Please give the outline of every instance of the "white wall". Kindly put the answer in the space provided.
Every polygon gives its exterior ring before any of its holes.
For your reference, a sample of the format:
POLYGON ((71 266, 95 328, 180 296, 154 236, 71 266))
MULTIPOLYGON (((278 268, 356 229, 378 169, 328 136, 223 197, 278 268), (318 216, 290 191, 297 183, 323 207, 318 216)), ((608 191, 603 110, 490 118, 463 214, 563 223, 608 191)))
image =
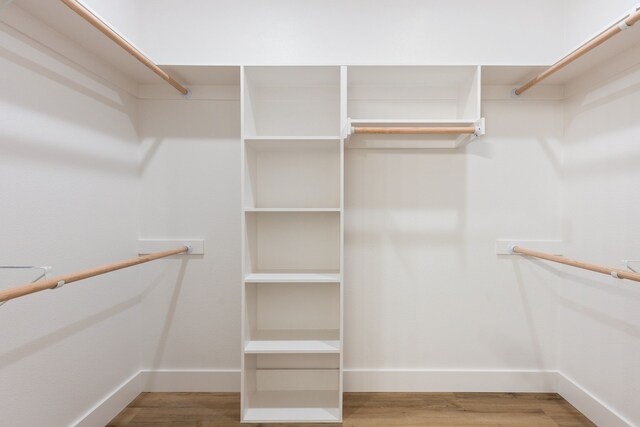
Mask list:
MULTIPOLYGON (((136 118, 135 99, 5 24, 0 24, 0 234, 0 265, 51 265, 56 275, 135 256, 138 231, 139 184, 137 155, 139 148, 135 126, 136 118)), ((137 281, 135 270, 127 270, 8 302, 0 308, 0 410, 3 426, 60 426, 72 424, 140 369, 139 339, 140 295, 144 285, 137 281)), ((12 273, 0 269, 0 286, 7 287, 35 279, 35 272, 12 273)), ((48 43, 57 37, 38 24, 48 43)), ((28 21, 13 21, 15 25, 29 27, 28 21)), ((122 404, 132 397, 125 394, 122 404)))
POLYGON ((157 62, 163 64, 305 64, 322 65, 385 64, 523 64, 550 63, 560 55, 563 30, 562 4, 555 0, 537 0, 532 8, 529 0, 378 0, 373 3, 369 0, 247 0, 240 2, 233 0, 137 0, 133 3, 129 0, 85 0, 89 5, 106 18, 157 62), (128 14, 120 18, 123 3, 135 8, 137 19, 131 20, 128 14))
MULTIPOLYGON (((636 192, 638 151, 628 141, 638 137, 638 67, 624 62, 610 67, 611 76, 595 74, 571 89, 572 97, 566 108, 560 101, 486 100, 482 106, 489 126, 487 136, 459 152, 409 152, 349 151, 346 160, 346 232, 345 357, 347 388, 386 388, 384 372, 403 370, 414 379, 421 372, 463 372, 438 385, 470 384, 463 371, 487 373, 478 388, 501 372, 514 373, 506 384, 496 381, 493 387, 543 387, 525 374, 557 369, 630 421, 640 423, 634 399, 640 385, 638 292, 627 284, 570 270, 564 271, 522 258, 494 256, 495 238, 566 239, 568 255, 615 265, 623 258, 639 258, 636 192), (590 79, 607 82, 588 90, 590 79), (564 151, 557 147, 565 131, 564 151)), ((0 334, 0 366, 3 421, 10 425, 66 425, 78 418, 139 370, 231 374, 229 383, 217 384, 218 375, 204 376, 205 380, 170 381, 161 375, 146 375, 144 389, 233 389, 240 361, 240 271, 239 104, 237 99, 196 100, 136 99, 2 25, 0 55, 0 182, 12 184, 2 186, 0 259, 3 263, 52 264, 58 274, 135 255, 137 238, 206 238, 206 256, 161 261, 10 303, 0 308, 0 321, 16 329, 0 334)), ((253 63, 535 63, 556 60, 564 31, 556 1, 538 2, 524 20, 504 18, 522 15, 524 1, 443 2, 394 1, 370 7, 368 2, 279 3, 253 2, 179 2, 138 0, 119 28, 160 62, 253 63), (493 9, 505 15, 497 21, 487 14, 493 9), (192 20, 174 18, 198 9, 192 20), (236 25, 244 18, 252 25, 236 25), (549 23, 541 32, 538 22, 549 23)), ((123 7, 121 1, 95 3, 96 9, 111 7, 123 7)), ((430 383, 418 380, 409 385, 428 390, 430 383)))
MULTIPOLYGON (((564 141, 563 217, 567 254, 575 258, 623 269, 622 259, 640 259, 640 237, 638 184, 640 180, 640 124, 637 113, 640 109, 640 50, 635 49, 586 75, 569 88, 572 94, 566 105, 566 135, 564 141)), ((559 299, 559 368, 567 377, 602 401, 632 425, 640 425, 640 410, 637 397, 640 390, 640 289, 635 282, 618 280, 593 273, 568 268, 562 269, 559 299)), ((589 414, 599 425, 610 425, 596 413, 589 414)), ((591 408, 577 406, 587 412, 591 408)))
MULTIPOLYGON (((350 150, 346 158, 346 207, 345 366, 347 370, 367 370, 374 379, 385 369, 404 369, 415 372, 414 379, 404 386, 433 391, 437 384, 414 380, 421 371, 544 371, 555 367, 555 276, 520 259, 496 257, 494 247, 496 238, 515 238, 548 239, 560 236, 557 146, 563 130, 561 101, 495 101, 484 102, 483 111, 490 128, 487 136, 459 151, 443 150, 350 150), (531 126, 531 117, 535 117, 536 126, 531 126)), ((459 387, 469 387, 470 380, 461 375, 459 387)), ((524 388, 527 381, 523 376, 516 387, 524 388)), ((492 389, 491 380, 478 388, 492 389)), ((370 387, 386 387, 369 383, 370 387)))
POLYGON ((565 27, 563 55, 580 45, 603 30, 609 25, 616 21, 626 14, 635 6, 640 4, 637 0, 563 0, 564 13, 563 19, 565 27))
MULTIPOLYGON (((149 265, 143 267, 145 280, 153 286, 145 300, 143 327, 143 368, 153 370, 219 370, 238 369, 240 362, 240 156, 240 105, 237 95, 235 99, 215 100, 141 100, 139 106, 140 135, 142 142, 141 164, 142 200, 140 215, 140 235, 146 238, 202 238, 206 239, 204 256, 191 256, 185 261, 167 260, 167 266, 149 265)), ((158 387, 159 381, 152 379, 147 387, 158 387)), ((216 387, 211 383, 209 390, 216 387)))

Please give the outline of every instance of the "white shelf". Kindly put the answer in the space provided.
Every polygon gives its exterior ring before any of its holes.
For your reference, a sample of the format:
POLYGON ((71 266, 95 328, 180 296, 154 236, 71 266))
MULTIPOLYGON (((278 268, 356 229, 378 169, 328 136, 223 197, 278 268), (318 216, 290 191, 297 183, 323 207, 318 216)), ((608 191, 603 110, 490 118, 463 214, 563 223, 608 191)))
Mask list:
POLYGON ((244 410, 243 420, 253 422, 340 422, 337 391, 310 390, 308 391, 263 391, 251 394, 249 398, 252 406, 244 410))
POLYGON ((247 283, 340 283, 340 273, 253 273, 245 275, 244 281, 247 283))
POLYGON ((269 353, 282 354, 288 354, 301 353, 306 354, 329 353, 340 353, 339 341, 324 341, 302 340, 300 341, 249 341, 245 347, 245 354, 265 354, 269 353))
POLYGON ((246 410, 244 420, 254 422, 331 422, 336 422, 340 421, 339 416, 339 408, 291 408, 281 407, 279 408, 251 408, 246 410))
POLYGON ((250 136, 244 137, 245 141, 264 141, 282 140, 284 141, 293 140, 310 141, 308 140, 329 141, 338 141, 342 138, 338 135, 334 136, 291 136, 284 135, 280 136, 250 136))
POLYGON ((309 212, 340 212, 341 208, 255 208, 252 207, 243 209, 246 212, 302 212, 300 213, 309 212))
POLYGON ((371 126, 373 127, 378 126, 382 127, 391 126, 444 126, 450 125, 455 126, 471 125, 475 124, 475 120, 459 119, 441 120, 443 119, 365 119, 351 118, 351 126, 371 126))
POLYGON ((389 120, 412 120, 419 122, 426 118, 446 122, 459 119, 472 121, 480 116, 480 68, 475 66, 350 66, 348 70, 348 89, 347 93, 348 117, 375 119, 385 122, 389 120))
POLYGON ((340 353, 339 330, 258 330, 251 333, 253 339, 247 342, 244 350, 246 354, 253 354, 276 353, 282 354, 291 353, 340 353))

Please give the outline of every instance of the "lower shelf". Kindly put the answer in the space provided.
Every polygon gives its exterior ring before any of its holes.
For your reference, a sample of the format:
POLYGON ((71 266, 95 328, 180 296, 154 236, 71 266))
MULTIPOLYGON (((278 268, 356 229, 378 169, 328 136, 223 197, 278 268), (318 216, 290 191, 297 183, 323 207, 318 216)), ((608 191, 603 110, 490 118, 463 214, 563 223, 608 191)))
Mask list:
POLYGON ((339 330, 330 329, 328 330, 257 330, 251 332, 251 340, 246 343, 245 348, 245 353, 249 354, 254 353, 340 353, 339 330))
POLYGON ((318 390, 320 391, 261 391, 250 394, 249 399, 252 405, 244 410, 243 421, 262 422, 335 422, 340 421, 340 412, 338 406, 338 393, 334 391, 318 390))

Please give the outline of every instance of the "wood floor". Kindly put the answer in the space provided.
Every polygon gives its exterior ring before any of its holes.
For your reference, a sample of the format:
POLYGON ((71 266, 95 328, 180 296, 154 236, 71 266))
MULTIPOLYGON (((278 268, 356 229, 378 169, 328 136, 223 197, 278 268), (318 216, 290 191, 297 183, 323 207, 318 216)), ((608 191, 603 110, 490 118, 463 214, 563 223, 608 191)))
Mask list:
MULTIPOLYGON (((574 427, 595 425, 557 394, 523 393, 345 393, 344 400, 343 424, 314 424, 318 426, 345 426, 467 426, 546 427, 559 426, 574 427)), ((242 426, 257 426, 261 424, 240 424, 239 393, 142 393, 133 402, 108 424, 108 426, 148 427, 153 426, 199 427, 242 426)), ((312 424, 294 424, 298 426, 309 426, 312 424)))

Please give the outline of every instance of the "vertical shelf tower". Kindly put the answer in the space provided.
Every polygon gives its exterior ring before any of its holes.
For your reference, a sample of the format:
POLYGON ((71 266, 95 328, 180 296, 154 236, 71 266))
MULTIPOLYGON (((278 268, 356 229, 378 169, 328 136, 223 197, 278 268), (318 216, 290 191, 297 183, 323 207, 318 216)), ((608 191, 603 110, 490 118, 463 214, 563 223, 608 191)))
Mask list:
POLYGON ((342 419, 343 208, 343 164, 344 142, 341 134, 346 124, 346 69, 342 67, 308 67, 257 66, 242 68, 242 242, 243 264, 242 300, 242 403, 241 414, 243 422, 338 422, 342 419))

